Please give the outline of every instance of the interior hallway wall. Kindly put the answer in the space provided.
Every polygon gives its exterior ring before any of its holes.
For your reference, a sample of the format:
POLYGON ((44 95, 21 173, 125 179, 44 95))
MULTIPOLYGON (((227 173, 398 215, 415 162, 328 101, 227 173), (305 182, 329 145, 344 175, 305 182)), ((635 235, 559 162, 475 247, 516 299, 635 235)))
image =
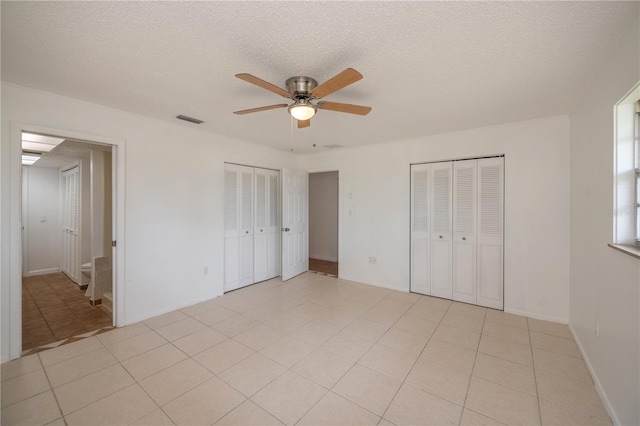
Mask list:
POLYGON ((309 173, 309 257, 311 258, 333 262, 338 262, 338 171, 331 172, 309 173))

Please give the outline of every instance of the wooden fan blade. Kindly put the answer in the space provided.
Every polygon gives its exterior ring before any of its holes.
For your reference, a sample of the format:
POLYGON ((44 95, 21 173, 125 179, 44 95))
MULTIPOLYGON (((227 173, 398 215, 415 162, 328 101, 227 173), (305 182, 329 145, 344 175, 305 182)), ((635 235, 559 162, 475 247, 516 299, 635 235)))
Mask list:
POLYGON ((287 98, 291 98, 291 94, 285 90, 250 74, 246 73, 242 73, 234 75, 238 78, 245 81, 265 89, 287 98))
POLYGON ((333 102, 322 101, 317 104, 317 108, 341 112, 362 115, 367 115, 372 109, 371 107, 358 105, 349 104, 333 102))
POLYGON ((332 78, 321 84, 311 91, 312 95, 318 98, 322 98, 355 82, 363 78, 363 76, 357 71, 351 68, 348 68, 343 71, 332 78))
POLYGON ((306 120, 297 120, 298 128, 305 128, 310 126, 310 119, 306 120))
POLYGON ((234 114, 242 115, 245 114, 257 112, 274 109, 283 108, 288 106, 288 104, 278 104, 274 105, 266 106, 237 111, 234 111, 234 114))

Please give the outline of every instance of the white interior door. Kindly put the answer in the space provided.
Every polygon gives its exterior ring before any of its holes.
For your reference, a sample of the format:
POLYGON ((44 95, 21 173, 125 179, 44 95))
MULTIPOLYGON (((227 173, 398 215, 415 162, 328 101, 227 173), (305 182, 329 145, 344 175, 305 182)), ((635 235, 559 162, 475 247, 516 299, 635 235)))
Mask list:
POLYGON ((430 247, 431 243, 430 226, 430 176, 431 170, 429 164, 413 165, 410 170, 412 175, 411 184, 411 291, 427 295, 431 295, 430 280, 430 247))
POLYGON ((454 161, 454 166, 453 229, 453 300, 476 304, 476 241, 477 191, 476 179, 477 173, 477 160, 454 161))
POLYGON ((431 211, 431 260, 430 264, 431 280, 431 295, 448 299, 452 299, 452 213, 452 162, 431 163, 431 192, 432 196, 431 211))
POLYGON ((499 309, 503 309, 504 305, 503 298, 503 245, 504 185, 504 157, 478 159, 478 213, 477 272, 478 285, 477 304, 483 306, 499 309))
POLYGON ((282 169, 282 176, 282 279, 287 280, 308 270, 308 173, 303 171, 288 169, 282 169))

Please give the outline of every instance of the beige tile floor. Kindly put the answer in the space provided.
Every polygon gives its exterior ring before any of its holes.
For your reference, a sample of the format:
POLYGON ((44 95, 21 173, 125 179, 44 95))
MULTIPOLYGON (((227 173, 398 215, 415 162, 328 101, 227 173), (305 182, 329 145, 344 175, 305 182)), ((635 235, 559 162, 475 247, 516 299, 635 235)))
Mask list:
POLYGON ((431 424, 598 425, 611 423, 573 339, 566 325, 540 321, 461 303, 378 288, 314 274, 304 274, 285 283, 277 279, 254 285, 206 302, 2 365, 2 424, 57 425, 91 424, 180 425, 265 425, 278 424, 327 425, 383 424, 408 425, 431 424))

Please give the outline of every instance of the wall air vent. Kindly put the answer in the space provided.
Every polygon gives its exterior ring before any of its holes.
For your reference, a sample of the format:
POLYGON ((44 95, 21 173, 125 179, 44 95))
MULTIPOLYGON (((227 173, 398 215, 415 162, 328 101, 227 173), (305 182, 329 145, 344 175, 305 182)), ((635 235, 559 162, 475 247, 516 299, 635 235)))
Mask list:
POLYGON ((183 115, 179 115, 175 118, 182 120, 193 123, 197 124, 201 124, 205 121, 191 117, 183 115))
POLYGON ((330 145, 324 145, 324 147, 330 149, 341 148, 344 146, 337 144, 332 144, 330 145))

